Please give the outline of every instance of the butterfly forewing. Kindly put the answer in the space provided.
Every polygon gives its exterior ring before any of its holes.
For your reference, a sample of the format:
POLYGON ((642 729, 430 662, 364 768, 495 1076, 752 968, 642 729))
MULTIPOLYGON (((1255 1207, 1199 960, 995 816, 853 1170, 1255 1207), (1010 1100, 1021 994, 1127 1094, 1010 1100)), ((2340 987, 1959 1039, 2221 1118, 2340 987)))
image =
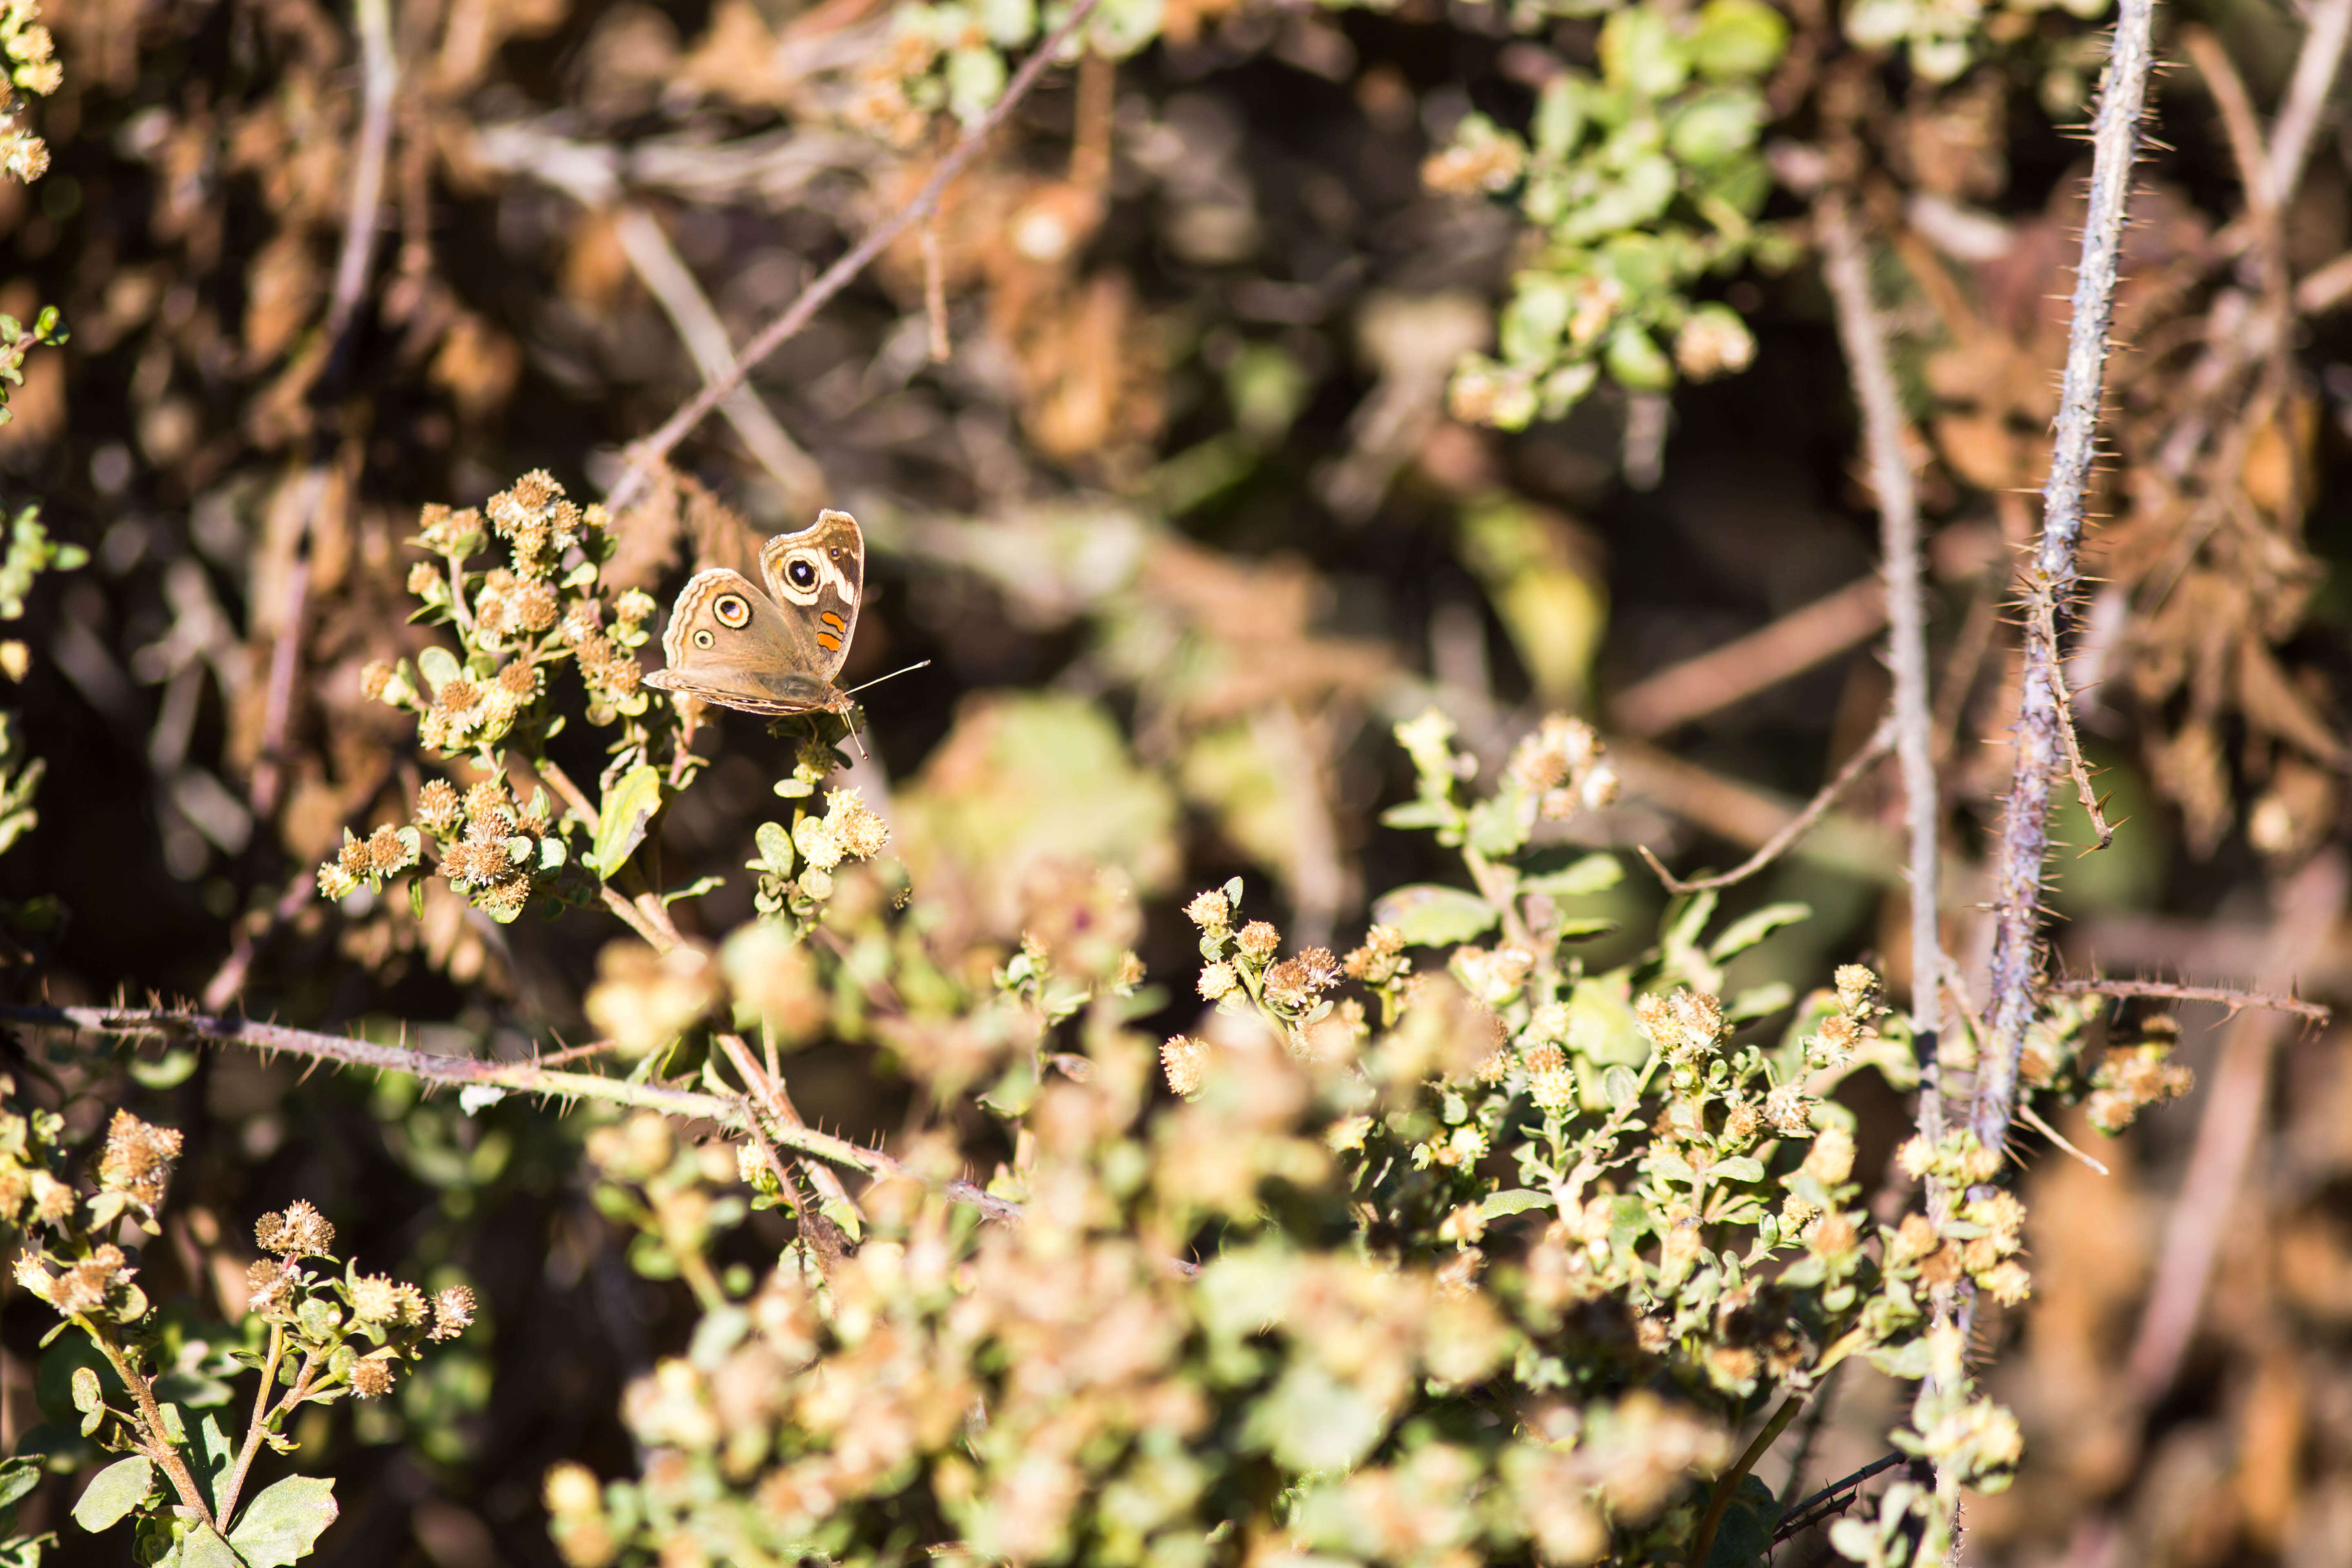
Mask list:
POLYGON ((817 661, 812 670, 831 681, 845 662, 863 596, 863 533, 850 513, 826 510, 809 529, 770 538, 760 552, 760 565, 776 604, 787 616, 801 620, 808 628, 817 661))

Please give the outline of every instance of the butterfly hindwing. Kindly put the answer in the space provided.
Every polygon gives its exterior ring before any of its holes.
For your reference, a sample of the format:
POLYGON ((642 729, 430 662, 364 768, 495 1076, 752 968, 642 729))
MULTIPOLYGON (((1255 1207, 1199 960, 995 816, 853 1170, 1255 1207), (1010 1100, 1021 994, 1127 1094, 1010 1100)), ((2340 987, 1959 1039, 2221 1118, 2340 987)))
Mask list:
POLYGON ((679 593, 662 641, 667 668, 646 676, 648 684, 742 710, 777 716, 820 710, 845 713, 851 704, 833 683, 847 657, 863 589, 863 538, 853 516, 828 510, 808 529, 771 538, 759 553, 765 592, 734 571, 716 567, 698 573, 679 593))
POLYGON ((827 674, 808 668, 814 637, 805 625, 796 627, 783 607, 738 573, 720 568, 697 573, 679 595, 662 641, 667 668, 646 675, 647 684, 742 710, 778 716, 838 708, 841 701, 827 674))

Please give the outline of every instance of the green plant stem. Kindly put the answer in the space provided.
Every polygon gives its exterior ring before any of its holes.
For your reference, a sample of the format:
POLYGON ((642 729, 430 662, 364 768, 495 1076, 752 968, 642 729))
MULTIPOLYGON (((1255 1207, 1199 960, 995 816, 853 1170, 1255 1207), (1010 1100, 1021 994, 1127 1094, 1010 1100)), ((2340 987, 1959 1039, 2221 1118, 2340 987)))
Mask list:
POLYGON ((1732 1468, 1717 1479, 1686 1562, 1689 1568, 1705 1568, 1716 1535, 1731 1500, 1744 1479, 1801 1409, 1806 1396, 1793 1394, 1783 1402, 1732 1468))
POLYGON ((220 1500, 221 1518, 233 1520, 235 1505, 271 1418, 269 1401, 285 1346, 285 1331, 282 1324, 271 1324, 268 1351, 247 1432, 230 1477, 220 1500))
POLYGON ((217 1530, 219 1526, 194 1477, 176 1446, 172 1443, 150 1383, 136 1367, 110 1329, 86 1315, 77 1314, 70 1321, 85 1332, 104 1354, 138 1405, 147 1455, 164 1469, 184 1505, 196 1512, 205 1522, 217 1530))
POLYGON ((1503 869, 1495 866, 1481 851, 1465 845, 1463 850, 1464 859, 1481 894, 1499 912, 1507 942, 1531 954, 1537 953, 1537 947, 1527 927, 1503 869))

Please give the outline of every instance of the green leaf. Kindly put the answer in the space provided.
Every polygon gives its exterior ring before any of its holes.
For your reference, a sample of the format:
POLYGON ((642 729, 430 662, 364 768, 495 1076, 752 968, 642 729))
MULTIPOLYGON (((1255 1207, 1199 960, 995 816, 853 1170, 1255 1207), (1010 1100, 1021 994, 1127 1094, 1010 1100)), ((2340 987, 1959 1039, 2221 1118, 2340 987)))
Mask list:
POLYGON ((456 657, 444 647, 436 646, 425 648, 418 657, 419 671, 432 691, 437 695, 444 685, 461 672, 461 667, 456 657))
POLYGON ((1339 1380, 1311 1361, 1295 1362, 1251 1410, 1244 1440, 1271 1452, 1277 1462, 1295 1471, 1344 1472, 1360 1462, 1379 1442, 1388 1425, 1385 1411, 1355 1384, 1339 1380))
POLYGON ((790 876, 794 861, 794 848, 788 830, 780 824, 771 821, 761 823, 755 832, 755 842, 761 857, 756 867, 780 878, 790 876))
POLYGON ((1812 912, 1810 907, 1802 902, 1787 901, 1767 905, 1746 915, 1725 930, 1707 949, 1708 959, 1719 964, 1758 944, 1774 931, 1810 918, 1812 912))
POLYGON ((1662 933, 1661 944, 1669 954, 1678 950, 1687 951, 1696 947, 1700 933, 1713 914, 1718 901, 1717 893, 1711 889, 1698 891, 1672 914, 1670 923, 1662 933))
POLYGON ((215 1509, 236 1464, 236 1450, 215 1415, 207 1410, 197 1426, 194 1458, 199 1484, 204 1486, 215 1509))
POLYGON ((1508 789, 1471 807, 1467 818, 1467 841, 1470 847, 1492 859, 1500 860, 1516 855, 1527 841, 1528 826, 1522 814, 1523 798, 1516 789, 1508 789))
POLYGON ((1736 1026, 1769 1016, 1790 1005, 1795 994, 1788 983, 1776 981, 1743 991, 1731 1000, 1725 1012, 1726 1022, 1736 1026))
POLYGON ((1710 1180, 1725 1183, 1740 1182, 1747 1183, 1763 1180, 1766 1173, 1761 1162, 1751 1156, 1739 1156, 1717 1161, 1709 1169, 1707 1173, 1710 1180))
POLYGON ((1696 30, 1688 43, 1695 64, 1701 74, 1713 79, 1760 77, 1778 62, 1786 46, 1790 30, 1787 21, 1773 8, 1759 0, 1711 0, 1697 12, 1696 30))
POLYGON ((646 836, 647 823, 663 804, 662 773, 651 764, 640 763, 604 791, 589 863, 605 879, 616 874, 646 836))
POLYGON ((1554 1201, 1549 1194, 1530 1189, 1501 1190, 1490 1195, 1478 1205, 1481 1217, 1489 1221, 1506 1216, 1551 1207, 1554 1201))
POLYGON ((1635 1073, 1624 1065, 1612 1065, 1605 1070, 1602 1080, 1604 1096, 1612 1109, 1622 1109, 1635 1099, 1639 1089, 1639 1081, 1635 1073))
POLYGON ((1619 922, 1601 918, 1588 918, 1562 921, 1554 932, 1555 940, 1565 942, 1591 941, 1612 934, 1621 929, 1619 922))
POLYGON ((1372 913, 1375 922, 1396 929, 1410 946, 1450 946, 1471 940, 1497 923, 1498 914, 1484 899, 1465 890, 1432 884, 1415 884, 1396 889, 1377 900, 1372 913))
POLYGON ((408 884, 408 898, 413 918, 421 922, 425 916, 425 897, 423 878, 410 878, 408 884))
POLYGON ((1460 808, 1451 802, 1440 799, 1421 798, 1389 808, 1381 815, 1380 821, 1385 826, 1397 828, 1436 828, 1454 826, 1461 814, 1460 808))
POLYGON ((1767 1484, 1751 1473, 1742 1479, 1721 1519, 1705 1568, 1745 1568, 1765 1562, 1783 1510, 1767 1484))
POLYGON ((1606 891, 1623 880, 1623 866, 1616 856, 1604 852, 1587 855, 1561 868, 1523 878, 1520 884, 1521 891, 1559 898, 1589 896, 1606 891))
POLYGON ((287 1568, 311 1552, 320 1535, 340 1514, 331 1479, 296 1476, 281 1479, 257 1496, 236 1525, 228 1541, 248 1568, 287 1568))
POLYGON ((198 1064, 198 1054, 192 1049, 174 1048, 154 1061, 134 1058, 127 1065, 131 1076, 143 1087, 158 1090, 174 1088, 192 1075, 198 1064))
POLYGON ((29 1457, 18 1457, 0 1461, 0 1509, 12 1506, 37 1487, 46 1473, 44 1464, 40 1459, 29 1457))
POLYGON ((243 1568, 242 1561, 236 1552, 211 1526, 199 1523, 194 1527, 173 1558, 167 1558, 166 1563, 174 1563, 176 1568, 243 1568))
POLYGON ((73 1518, 84 1530, 94 1533, 110 1528, 128 1514, 147 1495, 152 1481, 153 1465, 145 1456, 134 1456, 120 1460, 99 1472, 78 1499, 72 1510, 73 1518))
POLYGON ((1897 1346, 1880 1346, 1864 1352, 1873 1365, 1889 1376, 1907 1381, 1924 1379, 1929 1372, 1929 1348, 1926 1339, 1922 1336, 1897 1346))
POLYGON ((1612 86, 1626 88, 1645 98, 1663 98, 1679 89, 1687 79, 1691 65, 1688 47, 1675 35, 1675 25, 1664 7, 1633 6, 1614 12, 1603 25, 1598 50, 1606 80, 1612 86))
POLYGON ((75 1409, 86 1415, 97 1410, 102 1403, 103 1395, 99 1375, 94 1368, 86 1365, 74 1368, 71 1379, 71 1394, 75 1409))

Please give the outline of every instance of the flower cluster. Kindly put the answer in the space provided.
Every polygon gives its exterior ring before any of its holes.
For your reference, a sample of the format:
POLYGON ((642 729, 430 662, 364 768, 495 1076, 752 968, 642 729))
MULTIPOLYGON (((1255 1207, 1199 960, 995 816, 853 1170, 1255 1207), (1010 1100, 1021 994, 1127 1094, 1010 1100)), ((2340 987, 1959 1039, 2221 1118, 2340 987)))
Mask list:
MULTIPOLYGON (((1283 944, 1280 930, 1265 921, 1248 921, 1235 927, 1244 886, 1238 877, 1221 889, 1202 892, 1188 904, 1185 913, 1200 931, 1199 950, 1203 962, 1195 984, 1199 994, 1228 1015, 1257 1016, 1295 1054, 1327 1060, 1351 1059, 1367 1030, 1365 1006, 1354 997, 1333 1001, 1329 996, 1349 972, 1329 950, 1312 946, 1286 958, 1276 958, 1283 944)), ((1162 1052, 1163 1070, 1172 1089, 1181 1095, 1196 1094, 1207 1070, 1211 1047, 1205 1041, 1179 1035, 1165 1043, 1162 1052)))
POLYGON ((50 157, 45 141, 20 123, 29 106, 18 92, 47 97, 63 85, 62 68, 54 57, 54 43, 48 29, 38 23, 40 9, 37 0, 0 0, 0 57, 5 57, 5 86, 0 86, 0 173, 27 184, 46 174, 50 157))
POLYGON ((268 1256, 248 1268, 249 1310, 269 1326, 269 1352, 248 1364, 288 1368, 286 1410, 343 1387, 362 1398, 378 1398, 393 1390, 399 1368, 420 1358, 424 1344, 454 1339, 471 1324, 477 1308, 473 1292, 463 1285, 449 1285, 430 1298, 412 1284, 348 1268, 341 1278, 315 1276, 301 1266, 310 1258, 333 1263, 334 1228, 312 1205, 299 1200, 285 1210, 264 1215, 255 1226, 256 1242, 268 1256))

